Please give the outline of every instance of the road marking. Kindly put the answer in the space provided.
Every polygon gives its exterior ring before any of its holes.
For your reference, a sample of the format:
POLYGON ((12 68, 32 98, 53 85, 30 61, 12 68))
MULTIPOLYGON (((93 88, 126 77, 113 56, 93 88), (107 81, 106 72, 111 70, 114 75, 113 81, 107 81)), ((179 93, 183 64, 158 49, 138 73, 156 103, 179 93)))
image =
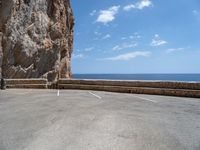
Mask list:
POLYGON ((133 95, 136 99, 137 98, 147 101, 149 101, 155 103, 156 103, 158 102, 147 98, 144 98, 139 96, 133 95))
POLYGON ((99 99, 101 99, 103 98, 91 92, 88 93, 94 96, 99 99))
POLYGON ((57 96, 60 96, 60 91, 58 89, 57 93, 57 96))

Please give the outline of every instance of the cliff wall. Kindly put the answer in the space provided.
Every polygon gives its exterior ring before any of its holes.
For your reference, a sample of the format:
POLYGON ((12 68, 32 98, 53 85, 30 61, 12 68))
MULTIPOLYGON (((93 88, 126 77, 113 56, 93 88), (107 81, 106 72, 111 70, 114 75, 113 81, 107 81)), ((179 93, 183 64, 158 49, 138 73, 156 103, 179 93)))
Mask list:
POLYGON ((74 22, 73 15, 69 0, 0 0, 0 77, 1 75, 5 78, 46 78, 50 81, 55 81, 58 77, 63 78, 71 78, 71 68, 70 64, 72 52, 73 44, 73 30, 74 22))

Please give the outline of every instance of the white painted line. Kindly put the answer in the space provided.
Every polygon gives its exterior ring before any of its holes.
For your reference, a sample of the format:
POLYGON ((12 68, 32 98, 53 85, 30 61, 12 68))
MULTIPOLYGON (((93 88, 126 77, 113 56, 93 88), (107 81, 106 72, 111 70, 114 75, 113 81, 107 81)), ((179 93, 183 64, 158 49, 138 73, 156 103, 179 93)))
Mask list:
POLYGON ((158 102, 147 98, 146 98, 134 95, 133 96, 133 97, 138 98, 143 100, 148 101, 155 103, 156 103, 158 102))
POLYGON ((60 91, 58 89, 57 93, 57 96, 60 96, 60 91))
POLYGON ((91 92, 88 93, 94 96, 99 99, 101 99, 103 98, 91 92))

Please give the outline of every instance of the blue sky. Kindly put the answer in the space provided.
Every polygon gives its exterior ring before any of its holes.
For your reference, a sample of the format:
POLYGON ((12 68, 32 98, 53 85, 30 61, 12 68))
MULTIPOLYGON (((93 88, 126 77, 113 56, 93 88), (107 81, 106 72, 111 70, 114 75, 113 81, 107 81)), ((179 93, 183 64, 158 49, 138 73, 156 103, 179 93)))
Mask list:
POLYGON ((74 41, 74 47, 72 61, 72 69, 73 73, 200 73, 200 0, 83 0, 71 0, 71 4, 73 9, 75 18, 74 41))

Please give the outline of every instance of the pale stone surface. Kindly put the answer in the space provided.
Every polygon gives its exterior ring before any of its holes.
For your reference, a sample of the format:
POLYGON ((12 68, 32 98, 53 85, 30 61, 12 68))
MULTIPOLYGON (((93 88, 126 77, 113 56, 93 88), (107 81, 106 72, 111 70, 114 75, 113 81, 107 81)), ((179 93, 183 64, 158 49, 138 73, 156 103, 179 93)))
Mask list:
POLYGON ((57 80, 58 76, 62 78, 69 78, 71 75, 71 69, 70 65, 73 41, 73 29, 74 21, 72 12, 69 0, 0 0, 0 66, 2 66, 2 76, 5 78, 46 78, 51 81, 57 80), (1 58, 3 53, 3 59, 1 58))

